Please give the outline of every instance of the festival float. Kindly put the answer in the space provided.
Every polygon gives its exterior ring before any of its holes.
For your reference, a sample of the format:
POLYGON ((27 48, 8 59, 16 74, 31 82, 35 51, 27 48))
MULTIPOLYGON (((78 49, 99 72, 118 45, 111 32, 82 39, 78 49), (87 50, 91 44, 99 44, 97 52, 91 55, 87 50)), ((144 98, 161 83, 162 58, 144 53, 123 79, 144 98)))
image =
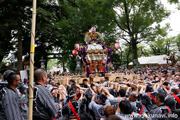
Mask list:
POLYGON ((110 63, 111 59, 110 55, 114 52, 113 51, 118 49, 119 45, 120 44, 116 43, 113 45, 111 45, 111 47, 105 44, 104 39, 101 33, 97 32, 95 27, 93 27, 89 30, 90 31, 85 33, 85 37, 84 40, 86 44, 85 45, 81 45, 78 43, 75 44, 75 49, 72 51, 73 55, 79 55, 81 59, 82 67, 83 67, 82 76, 87 77, 88 77, 99 76, 97 77, 106 76, 107 78, 108 74, 108 64, 110 63))

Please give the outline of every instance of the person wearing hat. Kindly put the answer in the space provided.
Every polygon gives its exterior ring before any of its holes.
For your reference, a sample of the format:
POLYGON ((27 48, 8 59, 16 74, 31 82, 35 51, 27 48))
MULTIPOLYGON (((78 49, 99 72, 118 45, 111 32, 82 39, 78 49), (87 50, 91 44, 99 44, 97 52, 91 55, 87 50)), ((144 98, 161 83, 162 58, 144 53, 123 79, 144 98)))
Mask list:
POLYGON ((20 90, 21 93, 25 95, 27 92, 27 87, 21 87, 20 90))
POLYGON ((18 73, 10 71, 6 71, 3 76, 4 80, 7 80, 8 84, 8 86, 1 89, 0 94, 0 116, 1 120, 22 120, 21 106, 18 94, 16 89, 19 85, 20 81, 20 75, 18 73))
POLYGON ((21 109, 23 120, 28 120, 28 102, 27 89, 26 87, 21 87, 20 89, 21 95, 20 100, 23 100, 23 103, 21 105, 21 109))

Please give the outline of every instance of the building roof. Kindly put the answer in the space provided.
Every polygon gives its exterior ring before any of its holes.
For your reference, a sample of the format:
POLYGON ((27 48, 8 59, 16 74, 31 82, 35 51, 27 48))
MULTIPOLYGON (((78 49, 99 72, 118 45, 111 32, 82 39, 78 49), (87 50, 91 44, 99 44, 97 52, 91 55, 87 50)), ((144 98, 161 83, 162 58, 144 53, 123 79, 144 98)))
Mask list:
MULTIPOLYGON (((154 64, 158 64, 162 65, 163 64, 167 64, 167 60, 164 58, 167 58, 167 55, 158 55, 156 56, 142 57, 138 58, 138 60, 141 65, 145 65, 152 64, 153 65, 154 64)), ((129 65, 133 65, 133 62, 130 62, 129 65)))

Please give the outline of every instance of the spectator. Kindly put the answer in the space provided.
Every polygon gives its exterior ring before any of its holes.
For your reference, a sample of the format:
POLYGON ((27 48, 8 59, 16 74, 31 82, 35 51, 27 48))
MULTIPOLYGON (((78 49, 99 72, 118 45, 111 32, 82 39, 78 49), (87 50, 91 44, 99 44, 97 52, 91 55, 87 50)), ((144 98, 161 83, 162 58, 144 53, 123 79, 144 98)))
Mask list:
POLYGON ((43 69, 39 69, 35 70, 34 76, 35 80, 34 91, 34 98, 33 102, 34 106, 33 113, 33 120, 48 120, 52 119, 56 117, 59 111, 60 109, 61 111, 62 106, 59 104, 54 102, 53 96, 51 95, 50 91, 49 91, 45 88, 45 84, 47 81, 47 72, 43 69))
MULTIPOLYGON (((22 120, 21 106, 18 94, 16 89, 19 85, 20 81, 20 75, 18 73, 9 71, 6 71, 4 74, 4 80, 7 80, 8 84, 8 86, 1 89, 0 94, 1 98, 0 96, 0 102, 1 100, 0 105, 1 111, 0 116, 1 120, 7 119, 8 120, 22 120)), ((21 100, 21 103, 23 103, 23 100, 21 100)))
POLYGON ((21 89, 20 87, 21 96, 20 101, 22 98, 23 102, 21 105, 22 115, 24 120, 28 120, 28 102, 27 89, 26 87, 22 87, 21 89))

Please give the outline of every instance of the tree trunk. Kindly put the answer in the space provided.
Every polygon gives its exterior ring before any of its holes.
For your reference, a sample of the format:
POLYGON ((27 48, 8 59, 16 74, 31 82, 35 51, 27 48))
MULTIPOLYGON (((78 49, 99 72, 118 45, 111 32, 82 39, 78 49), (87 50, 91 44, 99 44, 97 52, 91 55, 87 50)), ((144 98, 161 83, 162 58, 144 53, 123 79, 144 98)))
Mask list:
POLYGON ((62 60, 63 68, 63 72, 66 72, 64 59, 64 54, 62 54, 62 60))
POLYGON ((129 48, 126 60, 127 60, 127 67, 128 69, 129 60, 129 56, 131 51, 131 47, 129 45, 129 48))
POLYGON ((121 67, 122 64, 123 54, 121 49, 121 55, 120 60, 121 58, 120 65, 121 67))
MULTIPOLYGON (((4 57, 5 56, 0 56, 0 63, 1 63, 4 57)), ((0 52, 1 52, 1 51, 0 50, 0 52)))
POLYGON ((140 64, 138 60, 137 49, 137 44, 136 43, 132 41, 132 45, 133 59, 133 65, 135 69, 140 68, 140 64))
POLYGON ((180 51, 180 46, 178 46, 178 50, 180 51))
POLYGON ((18 61, 17 66, 17 71, 19 72, 21 72, 19 71, 23 69, 22 56, 22 26, 21 22, 19 22, 18 27, 18 53, 17 57, 18 61))
MULTIPOLYGON (((2 66, 1 63, 2 65, 2 60, 4 56, 0 56, 0 70, 2 66)), ((1 52, 1 51, 0 50, 0 52, 1 52)))

